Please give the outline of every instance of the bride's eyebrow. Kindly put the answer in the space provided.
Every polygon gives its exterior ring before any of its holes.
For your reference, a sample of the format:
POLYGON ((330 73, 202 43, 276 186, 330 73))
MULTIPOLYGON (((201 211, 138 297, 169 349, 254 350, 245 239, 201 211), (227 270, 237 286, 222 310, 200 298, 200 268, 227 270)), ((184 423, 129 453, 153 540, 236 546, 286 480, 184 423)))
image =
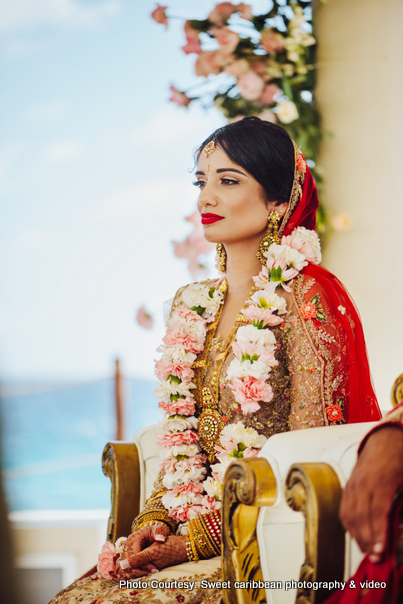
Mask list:
MULTIPOLYGON (((244 176, 246 176, 247 175, 237 169, 229 168, 217 169, 216 171, 217 173, 230 172, 235 172, 240 174, 244 176)), ((197 175, 205 175, 205 173, 201 171, 198 171, 194 174, 197 175)))

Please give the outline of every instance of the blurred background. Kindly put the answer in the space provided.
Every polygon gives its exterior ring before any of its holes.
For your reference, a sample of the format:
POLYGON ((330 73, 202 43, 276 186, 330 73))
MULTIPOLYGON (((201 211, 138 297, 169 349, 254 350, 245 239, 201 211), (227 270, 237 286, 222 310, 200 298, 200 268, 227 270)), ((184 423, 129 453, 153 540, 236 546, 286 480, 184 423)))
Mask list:
MULTIPOLYGON (((203 0, 171 0, 168 28, 150 19, 156 3, 147 0, 0 0, 0 57, 2 80, 0 123, 0 187, 2 235, 0 239, 0 376, 3 477, 17 551, 17 565, 32 585, 46 584, 49 598, 61 586, 89 568, 104 537, 109 500, 109 482, 102 474, 100 460, 104 444, 116 435, 114 363, 119 357, 123 374, 124 436, 128 439, 140 426, 160 419, 153 397, 153 361, 164 330, 162 306, 184 283, 214 273, 214 256, 197 240, 204 267, 199 267, 188 248, 194 224, 183 219, 195 211, 196 190, 192 186, 193 151, 214 129, 228 122, 220 109, 192 101, 187 108, 169 101, 171 84, 188 91, 201 83, 194 70, 195 54, 184 54, 184 19, 205 19, 216 3, 203 0), (66 545, 54 547, 55 529, 66 528, 66 545), (39 568, 48 575, 39 582, 39 568)), ((403 69, 403 5, 398 1, 330 0, 315 4, 314 34, 317 40, 315 95, 325 137, 321 142, 315 168, 322 181, 322 198, 327 213, 324 264, 346 284, 361 311, 374 380, 382 409, 388 409, 392 381, 402 372, 403 300, 401 234, 403 219, 401 164, 403 69)), ((253 15, 267 13, 273 6, 271 0, 251 1, 253 15)))

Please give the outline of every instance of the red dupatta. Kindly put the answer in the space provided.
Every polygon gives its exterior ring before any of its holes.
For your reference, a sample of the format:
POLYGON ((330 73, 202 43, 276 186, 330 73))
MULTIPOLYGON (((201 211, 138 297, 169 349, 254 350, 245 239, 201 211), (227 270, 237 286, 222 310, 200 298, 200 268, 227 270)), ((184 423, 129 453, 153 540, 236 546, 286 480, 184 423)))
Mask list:
MULTIPOLYGON (((345 363, 343 368, 349 377, 343 412, 345 422, 352 423, 380 420, 382 416, 378 404, 372 383, 365 341, 361 320, 357 309, 346 288, 332 273, 320 265, 309 263, 300 273, 305 276, 313 278, 320 288, 323 302, 339 334, 344 340, 344 347, 345 353, 339 362, 345 363)), ((302 155, 294 143, 295 151, 295 166, 294 181, 288 208, 281 225, 279 234, 285 236, 289 235, 298 227, 304 227, 310 230, 316 230, 316 213, 319 205, 317 187, 312 175, 302 155)))

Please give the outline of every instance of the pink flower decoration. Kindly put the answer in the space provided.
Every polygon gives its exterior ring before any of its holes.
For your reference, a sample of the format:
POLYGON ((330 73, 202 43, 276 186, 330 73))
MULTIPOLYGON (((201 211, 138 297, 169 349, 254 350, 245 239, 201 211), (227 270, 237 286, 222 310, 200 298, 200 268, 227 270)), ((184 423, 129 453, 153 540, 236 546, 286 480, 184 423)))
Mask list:
POLYGON ((143 304, 138 310, 136 316, 136 320, 138 324, 142 327, 146 329, 151 329, 153 326, 153 319, 152 315, 148 313, 143 304))
POLYGON ((304 238, 300 234, 296 233, 288 236, 283 236, 281 242, 282 245, 287 245, 296 250, 305 256, 306 260, 309 262, 317 263, 317 257, 310 243, 304 238))
POLYGON ((173 488, 171 492, 173 495, 182 494, 192 494, 196 495, 198 494, 202 494, 204 490, 204 487, 202 482, 196 483, 189 482, 189 483, 183 485, 179 485, 173 488))
POLYGON ((169 516, 173 518, 177 522, 186 522, 195 518, 198 514, 202 513, 204 509, 202 505, 184 505, 184 506, 173 508, 169 511, 169 516))
POLYGON ((227 53, 232 54, 235 50, 238 45, 240 38, 238 34, 225 27, 213 27, 209 30, 217 41, 221 49, 227 53))
POLYGON ((263 324, 273 326, 280 324, 283 319, 272 313, 271 309, 266 309, 260 308, 254 305, 250 305, 247 309, 242 310, 242 314, 243 314, 251 321, 263 321, 263 324))
POLYGON ((253 18, 252 9, 251 10, 251 5, 247 4, 241 3, 236 6, 237 11, 243 19, 250 20, 253 18))
POLYGON ((198 30, 191 27, 190 22, 189 20, 184 23, 184 30, 186 38, 188 41, 192 40, 198 42, 199 40, 199 35, 201 30, 198 30))
POLYGON ((177 414, 181 415, 190 416, 194 414, 195 410, 195 399, 185 398, 187 399, 179 399, 176 401, 168 403, 164 402, 159 402, 158 407, 168 414, 177 414))
POLYGON ((194 466, 202 466, 206 463, 207 459, 206 455, 201 454, 197 454, 187 459, 183 459, 178 462, 176 462, 176 468, 184 468, 182 469, 190 468, 194 466))
POLYGON ((183 52, 186 54, 190 54, 194 53, 196 54, 200 54, 201 50, 201 46, 200 42, 192 39, 187 39, 187 44, 182 47, 183 52))
POLYGON ((172 95, 169 100, 178 104, 178 106, 188 107, 189 103, 190 105, 191 100, 185 93, 180 91, 172 85, 171 84, 170 88, 172 95))
POLYGON ((166 460, 163 460, 159 461, 159 465, 161 469, 165 471, 167 473, 172 473, 175 471, 176 465, 178 462, 174 459, 170 459, 166 460))
POLYGON ((196 334, 190 334, 186 332, 184 326, 175 324, 169 327, 163 341, 168 348, 175 345, 181 345, 188 351, 194 354, 198 354, 203 348, 203 342, 198 338, 196 334))
POLYGON ((157 7, 151 14, 151 16, 153 20, 160 24, 164 24, 167 28, 168 23, 168 19, 165 13, 165 12, 168 7, 166 6, 161 6, 157 3, 157 7))
POLYGON ((176 433, 162 434, 157 434, 157 443, 161 446, 167 448, 174 446, 178 446, 182 444, 193 444, 199 442, 199 437, 195 431, 191 430, 184 430, 186 431, 176 433))
POLYGON ((210 22, 215 24, 220 25, 225 21, 227 21, 232 14, 238 10, 238 7, 233 5, 231 2, 222 2, 217 4, 213 10, 209 14, 207 18, 210 22))
POLYGON ((241 404, 243 412, 244 410, 243 405, 258 401, 269 402, 273 399, 273 394, 271 386, 261 379, 257 379, 253 377, 247 377, 242 379, 238 378, 234 378, 229 384, 230 388, 233 390, 236 401, 241 404))
POLYGON ((201 503, 208 511, 212 511, 217 510, 221 508, 221 502, 216 500, 214 497, 210 497, 206 495, 202 498, 201 503))
POLYGON ((299 309, 300 315, 301 313, 302 318, 306 320, 316 318, 317 312, 315 305, 311 303, 305 303, 307 304, 301 306, 299 309))
POLYGON ((116 554, 114 545, 107 541, 102 547, 101 551, 98 556, 98 562, 97 569, 103 578, 108 579, 114 578, 114 574, 115 558, 116 554))
POLYGON ((205 324, 206 322, 198 313, 192 310, 185 306, 181 306, 175 310, 173 314, 173 318, 178 317, 183 319, 186 321, 200 322, 200 321, 205 324))
POLYGON ((231 345, 235 356, 240 360, 242 360, 242 356, 246 354, 250 356, 256 355, 259 357, 264 354, 266 349, 262 344, 247 342, 235 342, 231 345))
POLYGON ((249 447, 243 451, 243 457, 246 458, 253 458, 257 456, 260 450, 261 449, 251 448, 249 447))
MULTIPOLYGON (((240 59, 232 62, 226 66, 224 71, 229 75, 233 76, 238 78, 249 70, 249 62, 245 59, 240 59)), ((235 118, 231 121, 240 121, 235 118)), ((237 116, 242 119, 245 116, 237 116)))
POLYGON ((263 48, 268 52, 281 52, 284 48, 284 40, 281 34, 277 33, 270 29, 271 30, 264 30, 262 33, 260 43, 263 48))
POLYGON ((156 362, 155 367, 155 374, 157 378, 161 381, 166 380, 170 374, 179 377, 182 381, 189 382, 193 379, 194 373, 190 365, 181 362, 175 363, 170 363, 163 358, 156 362))
POLYGON ((259 104, 266 106, 271 106, 275 104, 274 98, 281 90, 276 84, 270 83, 265 86, 265 87, 261 96, 258 100, 259 104))
POLYGON ((267 109, 261 113, 258 116, 261 120, 270 122, 271 123, 276 123, 277 121, 277 115, 272 111, 267 109))
POLYGON ((197 76, 202 76, 206 77, 212 73, 216 75, 220 72, 220 68, 216 60, 216 51, 202 51, 198 57, 195 63, 195 72, 197 76))
POLYGON ((306 162, 304 158, 300 153, 297 157, 296 162, 298 169, 301 173, 305 174, 306 172, 307 166, 306 162))
POLYGON ((251 101, 256 100, 260 97, 263 91, 264 86, 264 82, 262 78, 257 75, 254 71, 250 70, 248 72, 240 76, 237 82, 237 87, 239 88, 241 96, 247 100, 251 101))

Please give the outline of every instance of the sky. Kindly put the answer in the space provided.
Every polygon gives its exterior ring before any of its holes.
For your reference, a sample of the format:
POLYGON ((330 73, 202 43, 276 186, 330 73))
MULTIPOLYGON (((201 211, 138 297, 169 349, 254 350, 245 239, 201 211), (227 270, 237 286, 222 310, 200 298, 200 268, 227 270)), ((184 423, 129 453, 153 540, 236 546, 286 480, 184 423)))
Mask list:
MULTIPOLYGON (((126 375, 152 379, 155 350, 163 335, 162 303, 173 296, 178 287, 192 280, 184 261, 173 257, 172 240, 182 240, 192 228, 183 218, 193 212, 197 195, 192 183, 193 151, 213 130, 226 122, 218 110, 195 106, 185 109, 168 102, 172 82, 182 89, 199 82, 193 71, 195 56, 183 54, 183 21, 187 18, 205 18, 216 3, 207 1, 172 0, 167 13, 175 17, 166 29, 149 18, 157 3, 141 0, 0 0, 0 60, 1 70, 0 153, 0 380, 83 380, 110 376, 115 356, 120 358, 126 375), (145 331, 134 320, 137 308, 144 303, 156 318, 153 330, 145 331)), ((260 0, 251 3, 255 12, 266 11, 270 3, 260 0)))

